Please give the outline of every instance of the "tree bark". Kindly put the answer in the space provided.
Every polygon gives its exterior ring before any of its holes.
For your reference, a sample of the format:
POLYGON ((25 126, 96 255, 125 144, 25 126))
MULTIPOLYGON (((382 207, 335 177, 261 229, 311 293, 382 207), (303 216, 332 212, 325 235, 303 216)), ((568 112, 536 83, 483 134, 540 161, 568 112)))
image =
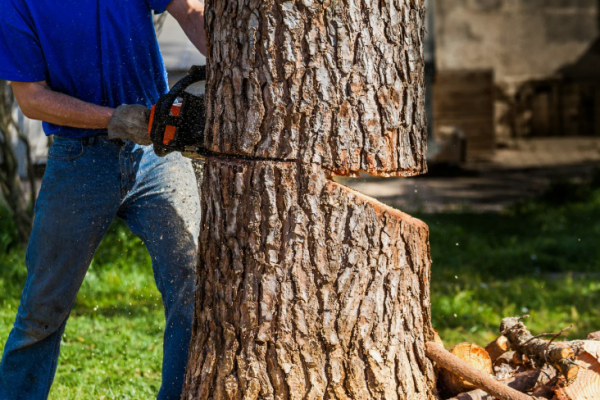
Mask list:
POLYGON ((216 158, 207 159, 202 191, 203 195, 199 279, 195 323, 183 399, 384 399, 427 400, 436 398, 433 366, 424 353, 425 342, 433 338, 429 301, 430 258, 427 227, 424 223, 330 180, 319 166, 287 162, 237 160, 216 158))
POLYGON ((503 318, 500 329, 504 336, 509 340, 511 348, 515 350, 515 356, 521 354, 534 363, 534 366, 539 367, 549 364, 555 367, 565 377, 567 381, 571 381, 576 378, 580 368, 575 361, 575 353, 573 349, 563 343, 552 343, 533 336, 522 322, 522 318, 513 317, 503 318))
MULTIPOLYGON (((3 197, 12 214, 17 229, 18 239, 21 244, 26 244, 29 239, 33 220, 32 215, 33 205, 35 201, 35 190, 33 190, 29 209, 27 203, 26 198, 21 186, 21 180, 18 174, 18 161, 13 148, 11 140, 11 128, 14 128, 18 133, 18 126, 13 122, 12 113, 14 105, 14 99, 11 88, 7 81, 0 80, 0 188, 3 197)), ((27 148, 27 157, 30 185, 35 188, 34 181, 35 177, 32 174, 32 166, 29 153, 28 142, 25 141, 27 148)))
POLYGON ((408 176, 426 172, 426 126, 424 106, 424 0, 324 0, 250 0, 226 1, 206 0, 206 24, 209 54, 207 67, 205 139, 199 145, 216 153, 207 159, 202 190, 202 226, 195 323, 183 399, 363 399, 436 400, 433 365, 425 355, 425 342, 433 339, 429 299, 430 260, 427 225, 330 180, 333 175, 357 176, 362 170, 377 176, 408 176))
POLYGON ((319 1, 249 0, 227 1, 207 0, 206 25, 209 48, 207 75, 207 126, 204 146, 216 152, 262 158, 297 160, 307 163, 317 163, 339 175, 356 175, 361 171, 380 176, 406 176, 426 173, 426 124, 424 102, 425 90, 423 49, 424 39, 424 0, 331 0, 319 1))

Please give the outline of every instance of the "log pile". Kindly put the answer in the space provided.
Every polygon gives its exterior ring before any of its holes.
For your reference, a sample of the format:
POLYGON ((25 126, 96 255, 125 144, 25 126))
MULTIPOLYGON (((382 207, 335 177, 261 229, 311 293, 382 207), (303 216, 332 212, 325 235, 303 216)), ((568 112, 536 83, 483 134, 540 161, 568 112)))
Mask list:
POLYGON ((444 349, 442 339, 436 335, 436 340, 426 344, 426 354, 434 362, 438 378, 438 387, 441 399, 456 400, 596 400, 600 399, 600 336, 598 332, 590 334, 587 340, 573 341, 557 341, 564 330, 555 334, 532 335, 523 322, 524 317, 516 318, 505 318, 500 326, 501 335, 484 348, 472 343, 461 343, 448 351, 444 349))

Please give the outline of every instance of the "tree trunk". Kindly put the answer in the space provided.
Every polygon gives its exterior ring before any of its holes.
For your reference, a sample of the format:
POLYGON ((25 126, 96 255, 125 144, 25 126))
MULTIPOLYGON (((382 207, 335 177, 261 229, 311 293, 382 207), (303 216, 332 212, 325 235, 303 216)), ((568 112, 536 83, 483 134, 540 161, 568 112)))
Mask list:
POLYGON ((208 158, 203 182, 202 229, 200 240, 201 263, 194 330, 184 399, 435 399, 433 366, 424 354, 425 341, 434 336, 430 324, 428 229, 424 223, 328 179, 319 166, 304 167, 292 162, 246 161, 208 158))
POLYGON ((330 180, 333 175, 357 176, 362 170, 376 176, 407 176, 426 172, 426 122, 424 117, 423 0, 353 0, 270 0, 206 1, 206 24, 209 48, 207 75, 207 124, 203 146, 218 154, 207 158, 202 187, 202 226, 195 323, 183 399, 377 399, 436 400, 433 366, 425 355, 425 343, 432 338, 429 297, 430 261, 427 225, 330 180))
MULTIPOLYGON (((11 129, 15 129, 19 135, 18 126, 13 122, 12 114, 14 103, 14 99, 11 88, 7 81, 0 80, 0 189, 7 206, 10 210, 17 229, 19 243, 27 244, 31 232, 33 203, 35 202, 35 189, 31 195, 31 199, 29 208, 21 186, 21 182, 18 172, 18 161, 11 142, 11 129)), ((29 151, 28 142, 25 142, 27 147, 27 156, 29 179, 34 189, 34 176, 31 175, 32 169, 29 151)))
POLYGON ((225 1, 207 0, 206 24, 209 43, 207 94, 207 123, 205 147, 220 153, 317 163, 339 175, 356 175, 361 171, 380 176, 406 176, 426 173, 426 136, 424 70, 423 48, 424 40, 424 0, 333 0, 315 1, 251 0, 225 1))

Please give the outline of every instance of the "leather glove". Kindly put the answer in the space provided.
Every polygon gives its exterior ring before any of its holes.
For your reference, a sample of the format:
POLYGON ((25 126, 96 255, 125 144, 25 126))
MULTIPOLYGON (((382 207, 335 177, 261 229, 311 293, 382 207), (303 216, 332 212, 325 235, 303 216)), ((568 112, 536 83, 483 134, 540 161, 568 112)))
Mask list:
POLYGON ((153 143, 148 133, 148 127, 150 114, 150 110, 141 105, 121 105, 115 110, 111 119, 108 125, 108 136, 110 140, 119 139, 127 139, 135 143, 142 145, 149 145, 153 143))

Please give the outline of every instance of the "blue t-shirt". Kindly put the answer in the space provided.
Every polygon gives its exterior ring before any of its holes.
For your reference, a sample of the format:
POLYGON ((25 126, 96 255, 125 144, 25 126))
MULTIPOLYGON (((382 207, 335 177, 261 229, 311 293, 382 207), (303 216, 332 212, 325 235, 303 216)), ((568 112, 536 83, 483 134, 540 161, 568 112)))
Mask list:
MULTIPOLYGON (((101 106, 116 107, 122 104, 140 104, 149 107, 157 101, 160 96, 168 91, 167 77, 152 21, 152 11, 162 13, 171 0, 0 0, 0 79, 25 82, 46 81, 53 90, 101 106)), ((104 131, 73 128, 44 123, 44 130, 47 135, 54 134, 70 138, 79 138, 101 133, 104 131)))

